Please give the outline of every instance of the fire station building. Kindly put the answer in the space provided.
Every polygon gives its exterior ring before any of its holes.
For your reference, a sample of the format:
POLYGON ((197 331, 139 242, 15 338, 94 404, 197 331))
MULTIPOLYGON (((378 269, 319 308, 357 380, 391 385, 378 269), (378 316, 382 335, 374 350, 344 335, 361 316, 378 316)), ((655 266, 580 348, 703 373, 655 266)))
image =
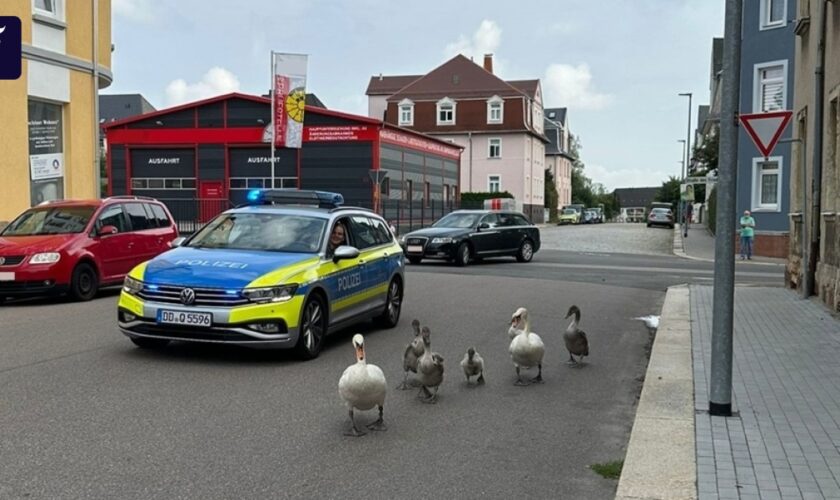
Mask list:
POLYGON ((300 149, 276 148, 272 165, 270 138, 271 98, 232 93, 226 95, 133 117, 105 126, 109 195, 138 195, 154 197, 165 202, 179 221, 203 222, 225 209, 245 202, 250 189, 275 187, 325 190, 342 193, 346 204, 376 209, 388 219, 406 227, 430 222, 458 206, 461 148, 453 144, 374 119, 307 105, 305 109, 303 143, 300 149))

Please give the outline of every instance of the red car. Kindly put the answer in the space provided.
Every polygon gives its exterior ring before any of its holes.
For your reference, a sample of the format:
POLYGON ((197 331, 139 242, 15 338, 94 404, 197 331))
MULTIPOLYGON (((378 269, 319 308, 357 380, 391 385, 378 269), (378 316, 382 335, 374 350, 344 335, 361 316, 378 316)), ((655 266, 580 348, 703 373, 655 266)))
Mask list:
POLYGON ((126 274, 135 266, 169 249, 169 243, 178 236, 178 230, 169 211, 164 204, 151 198, 131 196, 119 196, 100 200, 60 201, 47 202, 25 211, 0 232, 0 303, 9 297, 61 294, 68 294, 75 299, 83 301, 92 299, 100 287, 121 284, 126 274))

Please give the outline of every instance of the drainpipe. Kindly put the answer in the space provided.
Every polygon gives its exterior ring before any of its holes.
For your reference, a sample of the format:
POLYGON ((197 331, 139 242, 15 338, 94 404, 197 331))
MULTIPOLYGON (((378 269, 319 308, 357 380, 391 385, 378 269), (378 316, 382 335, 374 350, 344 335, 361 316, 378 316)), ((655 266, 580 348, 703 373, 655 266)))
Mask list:
POLYGON ((99 198, 101 194, 100 149, 100 124, 98 94, 98 79, 99 81, 98 60, 99 32, 98 0, 92 0, 92 21, 93 25, 92 34, 93 91, 93 96, 94 114, 93 118, 94 126, 94 132, 93 136, 94 144, 94 153, 93 157, 94 165, 94 197, 99 198))
POLYGON ((469 156, 469 191, 473 193, 473 151, 472 132, 468 132, 468 136, 469 148, 470 151, 469 156))
POLYGON ((814 141, 812 187, 812 198, 810 238, 810 249, 808 253, 807 266, 804 270, 805 274, 803 297, 807 297, 814 293, 816 265, 819 256, 820 234, 822 169, 823 147, 822 143, 823 135, 824 78, 827 3, 832 0, 822 0, 821 5, 819 40, 817 46, 817 61, 815 70, 814 141))

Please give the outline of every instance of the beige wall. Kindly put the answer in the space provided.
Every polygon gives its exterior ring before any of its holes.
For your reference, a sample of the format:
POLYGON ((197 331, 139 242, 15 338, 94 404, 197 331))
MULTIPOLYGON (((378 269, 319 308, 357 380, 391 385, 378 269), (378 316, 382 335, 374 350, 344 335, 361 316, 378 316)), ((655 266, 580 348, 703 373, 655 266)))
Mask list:
MULTIPOLYGON (((0 135, 0 179, 0 221, 8 221, 30 206, 28 115, 29 86, 28 75, 28 59, 22 60, 22 76, 16 81, 0 81, 0 121, 3 125, 0 135)), ((64 187, 65 198, 96 198, 95 175, 94 128, 99 121, 94 115, 94 90, 91 72, 69 69, 70 91, 69 102, 63 103, 64 187)), ((92 12, 93 0, 64 0, 66 30, 64 32, 67 55, 92 63, 92 12)), ((109 69, 111 62, 111 0, 99 0, 99 66, 109 69)), ((25 45, 32 44, 32 2, 28 0, 4 2, 2 14, 18 16, 22 22, 22 40, 25 45)))

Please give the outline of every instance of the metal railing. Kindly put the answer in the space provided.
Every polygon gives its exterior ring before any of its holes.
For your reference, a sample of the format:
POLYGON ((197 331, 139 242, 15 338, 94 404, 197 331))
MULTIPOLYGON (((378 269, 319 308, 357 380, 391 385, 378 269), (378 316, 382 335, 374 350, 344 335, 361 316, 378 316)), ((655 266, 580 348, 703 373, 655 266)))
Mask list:
POLYGON ((166 205, 173 217, 180 233, 185 234, 190 234, 198 230, 207 222, 220 213, 233 207, 232 201, 225 199, 175 199, 159 198, 157 199, 166 205))
POLYGON ((455 201, 433 200, 426 201, 421 199, 412 201, 404 200, 382 200, 380 207, 379 214, 396 229, 398 235, 429 226, 445 215, 460 208, 455 201))

